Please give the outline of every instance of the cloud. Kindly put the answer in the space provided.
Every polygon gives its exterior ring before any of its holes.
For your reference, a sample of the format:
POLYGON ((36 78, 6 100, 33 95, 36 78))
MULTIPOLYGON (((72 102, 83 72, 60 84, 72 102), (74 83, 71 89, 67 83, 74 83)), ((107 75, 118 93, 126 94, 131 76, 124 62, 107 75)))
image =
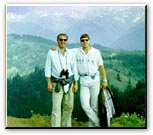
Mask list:
POLYGON ((8 7, 8 16, 7 14, 8 22, 8 29, 10 33, 28 34, 37 35, 47 38, 50 38, 51 32, 53 36, 54 35, 55 35, 62 31, 67 33, 72 36, 71 40, 75 41, 75 39, 76 35, 80 35, 80 34, 85 32, 90 34, 94 38, 93 42, 97 43, 101 43, 105 40, 108 40, 103 43, 104 45, 105 43, 109 44, 110 38, 109 39, 106 37, 111 37, 113 41, 120 36, 123 32, 127 30, 132 26, 144 20, 144 9, 142 10, 141 8, 137 7, 131 7, 101 6, 26 6, 16 6, 15 8, 13 7, 8 7), (100 40, 103 39, 102 41, 100 40))
POLYGON ((14 13, 8 13, 7 16, 8 21, 17 22, 19 22, 24 21, 22 20, 26 17, 23 15, 18 15, 14 13))

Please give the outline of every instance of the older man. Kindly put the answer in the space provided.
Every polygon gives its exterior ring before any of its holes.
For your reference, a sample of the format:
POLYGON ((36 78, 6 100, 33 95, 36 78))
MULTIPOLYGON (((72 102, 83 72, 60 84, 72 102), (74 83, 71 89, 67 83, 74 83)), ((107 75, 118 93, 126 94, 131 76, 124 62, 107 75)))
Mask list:
POLYGON ((59 126, 66 127, 71 127, 71 118, 73 107, 74 98, 74 94, 73 93, 77 91, 78 87, 77 81, 78 79, 78 75, 75 57, 73 53, 66 48, 68 37, 66 34, 62 33, 60 33, 57 37, 58 48, 54 51, 50 50, 49 51, 47 55, 45 69, 45 74, 47 81, 48 87, 48 91, 51 92, 52 92, 52 98, 53 106, 52 104, 51 123, 52 127, 61 127, 59 126))

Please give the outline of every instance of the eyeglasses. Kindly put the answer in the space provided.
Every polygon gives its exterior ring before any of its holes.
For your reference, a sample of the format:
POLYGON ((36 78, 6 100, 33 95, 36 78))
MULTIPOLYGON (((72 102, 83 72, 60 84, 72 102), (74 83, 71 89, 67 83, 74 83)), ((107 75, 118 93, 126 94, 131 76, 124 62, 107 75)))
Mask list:
POLYGON ((90 39, 82 39, 81 42, 88 41, 90 39))
POLYGON ((59 38, 59 41, 65 41, 65 42, 69 39, 63 39, 59 38))

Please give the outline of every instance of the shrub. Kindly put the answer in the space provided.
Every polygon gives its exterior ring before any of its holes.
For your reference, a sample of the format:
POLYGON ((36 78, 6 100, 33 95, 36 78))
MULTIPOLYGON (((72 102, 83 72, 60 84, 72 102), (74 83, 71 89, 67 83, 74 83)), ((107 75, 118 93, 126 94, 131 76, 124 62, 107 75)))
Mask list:
POLYGON ((137 114, 135 113, 130 115, 129 113, 121 113, 123 114, 119 117, 115 118, 112 119, 111 123, 111 127, 131 127, 129 128, 133 127, 136 128, 141 127, 145 127, 145 120, 143 116, 137 116, 137 114))

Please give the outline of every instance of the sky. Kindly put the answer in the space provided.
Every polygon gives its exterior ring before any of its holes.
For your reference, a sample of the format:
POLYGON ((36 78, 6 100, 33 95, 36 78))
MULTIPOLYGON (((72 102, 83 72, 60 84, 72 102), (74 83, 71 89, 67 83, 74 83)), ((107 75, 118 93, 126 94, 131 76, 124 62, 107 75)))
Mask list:
POLYGON ((88 12, 90 10, 99 9, 97 8, 101 9, 104 8, 102 9, 107 9, 107 11, 109 6, 109 10, 115 9, 117 8, 121 10, 124 10, 130 6, 131 8, 131 5, 124 5, 126 4, 120 5, 115 4, 113 5, 103 5, 105 6, 98 4, 100 5, 95 4, 95 6, 87 4, 86 5, 80 4, 77 5, 77 6, 73 4, 68 4, 70 5, 59 5, 61 6, 53 5, 49 6, 45 5, 44 6, 36 5, 28 5, 24 6, 20 5, 16 6, 10 6, 8 5, 7 11, 10 13, 21 14, 28 13, 26 12, 39 11, 37 10, 41 11, 52 12, 60 11, 60 10, 65 12, 66 13, 70 11, 74 10, 82 12, 88 12))
MULTIPOLYGON (((106 4, 66 4, 60 5, 54 4, 46 5, 32 4, 34 5, 29 4, 23 5, 24 4, 19 4, 17 5, 8 5, 7 8, 8 15, 7 18, 9 23, 8 24, 12 22, 18 22, 16 23, 22 22, 27 23, 25 22, 30 22, 36 24, 42 25, 43 23, 43 29, 45 26, 48 31, 50 27, 53 32, 54 32, 52 35, 52 39, 50 40, 55 40, 55 35, 61 31, 66 32, 67 32, 69 26, 70 29, 72 25, 76 27, 80 24, 86 28, 85 31, 93 37, 92 43, 102 43, 94 37, 98 37, 92 32, 95 31, 100 33, 101 29, 96 29, 97 23, 101 21, 103 20, 103 15, 115 13, 117 11, 120 13, 128 8, 134 7, 134 8, 139 6, 140 8, 140 5, 136 4, 129 5, 121 4, 120 5, 116 4, 104 5, 106 4), (87 23, 90 21, 92 21, 95 27, 89 27, 92 25, 87 23), (99 19, 96 23, 91 20, 96 20, 97 16, 99 19), (88 22, 84 21, 89 20, 88 22), (61 29, 61 25, 62 23, 62 27, 61 29), (88 27, 86 26, 91 25, 88 27), (38 18, 39 15, 39 20, 38 18), (45 21, 42 20, 44 19, 45 21), (72 22, 70 21, 73 20, 72 22)), ((114 17, 116 16, 116 19, 118 19, 118 22, 122 20, 124 23, 124 13, 122 17, 121 14, 118 18, 115 14, 114 17)), ((49 38, 45 31, 44 37, 48 39, 49 38)), ((10 25, 14 27, 9 27, 8 30, 11 29, 15 28, 15 25, 10 25)), ((76 42, 73 38, 69 38, 73 40, 68 40, 72 42, 76 42)), ((67 34, 71 35, 75 35, 72 32, 67 34)), ((141 5, 143 9, 144 11, 144 5, 141 5)), ((136 11, 134 10, 129 10, 132 11, 136 11)), ((77 36, 81 34, 79 32, 79 34, 77 36)), ((36 33, 39 35, 41 34, 36 33)))
POLYGON ((35 8, 32 6, 8 6, 7 11, 10 13, 20 14, 24 14, 25 13, 33 10, 35 8))

